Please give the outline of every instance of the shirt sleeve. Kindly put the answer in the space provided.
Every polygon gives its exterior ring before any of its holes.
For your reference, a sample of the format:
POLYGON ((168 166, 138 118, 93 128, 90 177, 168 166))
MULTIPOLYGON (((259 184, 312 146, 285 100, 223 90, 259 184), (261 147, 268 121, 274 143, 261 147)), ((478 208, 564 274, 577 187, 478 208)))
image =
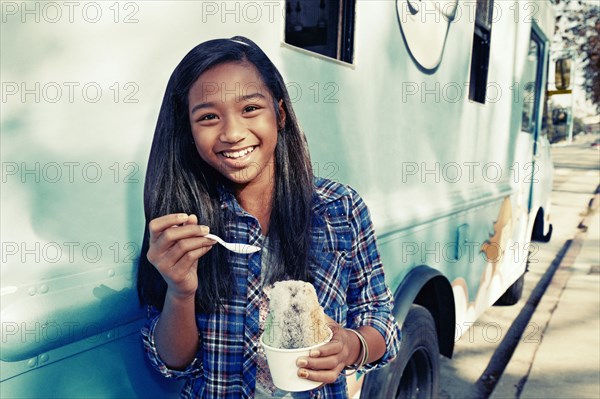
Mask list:
POLYGON ((153 367, 163 375, 164 377, 178 379, 183 379, 198 375, 202 373, 202 366, 198 353, 192 362, 183 370, 175 370, 168 367, 160 357, 157 351, 154 337, 155 329, 161 313, 157 309, 152 306, 148 306, 148 315, 146 324, 141 331, 143 344, 146 352, 153 367))
POLYGON ((384 338, 386 346, 386 351, 380 360, 366 365, 363 371, 367 371, 383 366, 395 358, 399 350, 401 331, 392 313, 393 307, 393 297, 385 282, 384 272, 377 246, 376 239, 369 211, 365 203, 354 191, 351 213, 352 217, 350 221, 354 235, 352 254, 353 263, 349 278, 348 302, 349 306, 348 317, 348 323, 351 328, 357 328, 363 326, 370 326, 376 329, 384 338))

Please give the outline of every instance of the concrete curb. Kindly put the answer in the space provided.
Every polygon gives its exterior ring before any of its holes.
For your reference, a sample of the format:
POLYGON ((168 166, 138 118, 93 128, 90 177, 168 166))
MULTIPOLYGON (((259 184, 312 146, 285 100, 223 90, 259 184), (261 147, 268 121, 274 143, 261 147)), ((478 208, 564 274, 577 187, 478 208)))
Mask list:
MULTIPOLYGON (((597 214, 600 198, 597 191, 591 202, 583 219, 579 224, 578 230, 565 251, 561 250, 557 257, 560 263, 554 271, 549 271, 554 275, 546 286, 544 293, 527 323, 521 327, 524 335, 517 343, 523 343, 513 348, 512 359, 504 371, 502 376, 490 397, 497 398, 547 398, 600 397, 592 391, 595 384, 597 393, 600 385, 591 380, 591 388, 586 388, 585 392, 581 392, 570 383, 573 379, 569 372, 560 373, 561 367, 572 363, 559 361, 558 370, 547 357, 560 358, 561 354, 570 352, 569 347, 550 347, 547 343, 543 345, 545 337, 550 334, 555 325, 561 325, 562 331, 553 334, 561 336, 554 338, 567 344, 574 335, 577 325, 563 327, 560 318, 565 316, 556 312, 560 305, 562 297, 569 288, 569 281, 577 272, 582 273, 576 266, 578 258, 584 247, 592 245, 596 253, 598 252, 598 218, 597 214)), ((598 328, 591 328, 584 332, 584 341, 587 337, 598 336, 598 328)), ((596 368, 589 374, 592 379, 595 374, 597 380, 600 364, 596 364, 596 368)), ((596 290, 588 294, 598 299, 598 290, 596 285, 596 290)), ((489 396, 490 390, 481 392, 484 397, 489 396)), ((578 309, 568 309, 567 314, 572 314, 578 309)), ((597 345, 587 350, 600 350, 597 345)))

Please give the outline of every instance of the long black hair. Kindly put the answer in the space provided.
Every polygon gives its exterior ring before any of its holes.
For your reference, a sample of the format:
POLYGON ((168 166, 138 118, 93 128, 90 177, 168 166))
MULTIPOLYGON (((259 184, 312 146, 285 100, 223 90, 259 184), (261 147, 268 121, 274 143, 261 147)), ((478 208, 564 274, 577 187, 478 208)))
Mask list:
MULTIPOLYGON (((308 254, 310 246, 310 217, 314 189, 312 169, 305 136, 299 128, 283 78, 266 54, 252 41, 244 37, 237 36, 230 39, 217 39, 202 43, 191 50, 176 67, 169 80, 159 114, 149 158, 144 189, 144 205, 146 224, 137 277, 138 294, 141 302, 162 309, 167 289, 166 282, 146 257, 149 246, 148 222, 157 217, 180 212, 197 215, 200 224, 208 225, 214 234, 222 234, 226 216, 220 205, 218 187, 227 183, 219 173, 201 159, 194 144, 188 114, 188 92, 201 74, 210 68, 226 62, 241 62, 253 65, 270 92, 278 121, 282 121, 278 102, 283 99, 284 126, 279 128, 275 153, 275 187, 273 195, 269 234, 278 236, 281 263, 271 264, 271 281, 288 278, 310 281, 308 254)), ((196 312, 216 311, 235 290, 232 270, 223 249, 217 245, 199 260, 198 274, 199 286, 196 296, 196 312)))

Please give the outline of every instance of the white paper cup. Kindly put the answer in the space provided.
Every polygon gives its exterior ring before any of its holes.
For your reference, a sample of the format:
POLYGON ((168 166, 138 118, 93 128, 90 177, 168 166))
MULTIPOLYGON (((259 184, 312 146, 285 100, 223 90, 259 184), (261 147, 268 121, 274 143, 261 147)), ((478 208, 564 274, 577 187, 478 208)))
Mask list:
POLYGON ((301 378, 297 376, 298 368, 296 364, 297 359, 302 356, 309 356, 310 350, 321 347, 332 339, 332 334, 331 329, 326 340, 319 344, 309 347, 293 349, 286 349, 276 348, 268 345, 263 342, 264 333, 261 337, 260 341, 265 353, 274 385, 281 390, 293 392, 307 391, 318 387, 324 383, 316 382, 301 378))

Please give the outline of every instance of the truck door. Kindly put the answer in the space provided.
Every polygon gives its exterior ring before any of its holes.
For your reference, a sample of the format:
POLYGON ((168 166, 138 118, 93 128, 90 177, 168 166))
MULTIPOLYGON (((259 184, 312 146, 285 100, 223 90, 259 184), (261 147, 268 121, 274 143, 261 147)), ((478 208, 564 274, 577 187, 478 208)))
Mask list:
POLYGON ((530 192, 528 208, 530 214, 536 212, 530 216, 537 218, 535 228, 542 228, 537 233, 541 235, 545 234, 549 227, 548 223, 543 222, 548 219, 550 208, 550 198, 552 187, 553 166, 551 157, 550 146, 546 130, 542 129, 543 112, 546 99, 545 92, 547 77, 549 54, 548 42, 537 26, 533 23, 523 79, 524 85, 524 101, 522 119, 522 130, 531 134, 533 141, 533 151, 531 163, 523 166, 523 176, 524 182, 530 184, 530 192), (538 216, 538 208, 541 212, 538 216))

